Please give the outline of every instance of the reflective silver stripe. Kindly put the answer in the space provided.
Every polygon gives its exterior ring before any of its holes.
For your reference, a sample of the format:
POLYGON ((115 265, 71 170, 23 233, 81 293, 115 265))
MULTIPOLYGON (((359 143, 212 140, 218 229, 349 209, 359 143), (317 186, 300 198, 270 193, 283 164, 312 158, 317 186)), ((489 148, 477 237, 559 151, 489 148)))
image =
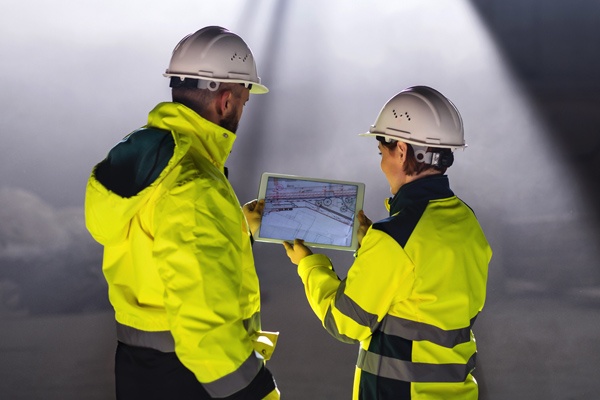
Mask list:
POLYGON ((256 332, 258 332, 261 328, 261 321, 260 312, 255 312, 250 318, 243 320, 243 325, 246 331, 251 335, 256 332))
MULTIPOLYGON (((174 340, 170 331, 145 331, 124 325, 116 321, 117 329, 117 340, 123 343, 134 346, 150 348, 164 352, 175 352, 175 345, 174 340)), ((260 313, 258 312, 249 318, 243 321, 244 328, 251 334, 260 330, 260 313)))
POLYGON ((436 364, 418 363, 391 358, 366 351, 361 348, 358 356, 357 367, 371 374, 387 378, 399 380, 407 382, 464 382, 470 372, 472 372, 476 364, 476 353, 473 354, 466 364, 436 364))
POLYGON ((174 340, 170 331, 158 331, 154 332, 148 331, 144 331, 121 324, 117 322, 117 340, 123 343, 134 346, 150 348, 163 352, 175 352, 175 347, 174 340))
POLYGON ((263 362, 257 358, 253 351, 243 364, 235 371, 215 381, 208 383, 204 383, 203 386, 212 397, 220 398, 229 396, 248 386, 256 376, 263 364, 263 362))
MULTIPOLYGON (((348 296, 344 292, 346 284, 346 280, 344 278, 341 282, 336 292, 335 301, 335 306, 340 312, 361 325, 369 327, 372 331, 377 325, 377 315, 366 312, 355 302, 348 296)), ((323 323, 326 330, 335 338, 340 341, 347 343, 358 343, 358 341, 340 333, 332 312, 332 306, 330 305, 324 318, 323 323)))
MULTIPOLYGON (((212 397, 226 397, 248 386, 256 376, 263 364, 252 352, 243 364, 235 371, 213 382, 203 385, 212 397)), ((140 330, 121 324, 117 322, 117 339, 123 343, 134 346, 150 348, 164 352, 174 352, 175 347, 173 338, 170 331, 161 331, 153 332, 140 330)), ((249 318, 249 324, 253 323, 255 317, 249 318)))
MULTIPOLYGON (((430 324, 408 320, 403 318, 393 316, 388 314, 382 321, 379 329, 387 334, 401 337, 409 340, 413 340, 417 341, 426 340, 444 347, 451 348, 459 344, 469 342, 471 335, 471 329, 475 321, 476 317, 472 318, 468 327, 450 330, 445 330, 430 324)), ((369 327, 373 333, 379 325, 376 314, 369 313, 360 307, 357 303, 344 293, 347 280, 343 280, 338 288, 336 295, 335 304, 336 308, 342 313, 361 325, 369 327)), ((326 317, 325 326, 329 328, 331 334, 338 337, 334 334, 337 330, 329 309, 326 317), (329 316, 331 320, 327 320, 329 316)))
POLYGON ((340 284, 336 293, 335 304, 336 308, 342 313, 361 325, 369 327, 373 332, 378 325, 377 315, 368 312, 362 309, 357 303, 344 293, 346 282, 345 278, 340 284))
POLYGON ((339 331, 335 320, 332 314, 332 308, 330 304, 327 312, 323 322, 324 322, 324 326, 327 331, 335 338, 340 341, 351 344, 358 343, 359 341, 342 334, 339 331))
POLYGON ((471 329, 476 317, 471 320, 468 327, 451 330, 444 330, 436 326, 424 323, 393 316, 388 314, 382 322, 381 331, 387 334, 401 337, 409 340, 418 341, 426 340, 444 347, 451 348, 459 344, 469 342, 471 337, 471 329))
MULTIPOLYGON (((346 285, 345 278, 340 284, 337 290, 335 298, 335 306, 339 311, 359 324, 370 328, 372 332, 379 329, 386 334, 401 337, 408 340, 419 341, 427 340, 433 343, 444 347, 451 348, 459 344, 469 342, 471 337, 471 329, 477 316, 472 318, 468 327, 450 330, 445 330, 430 324, 409 320, 387 314, 380 324, 377 320, 377 315, 368 312, 361 308, 357 303, 344 293, 346 285)), ((343 339, 351 339, 339 333, 337 326, 334 319, 330 308, 325 316, 324 323, 325 328, 335 337, 343 341, 349 341, 343 339)))

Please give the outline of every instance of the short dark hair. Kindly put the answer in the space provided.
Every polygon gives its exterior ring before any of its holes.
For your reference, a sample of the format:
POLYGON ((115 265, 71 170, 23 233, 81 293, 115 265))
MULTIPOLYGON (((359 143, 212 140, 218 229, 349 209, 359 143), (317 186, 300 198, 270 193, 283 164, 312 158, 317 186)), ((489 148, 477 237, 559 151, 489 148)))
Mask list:
MULTIPOLYGON (((406 161, 404 167, 404 172, 410 176, 416 175, 428 170, 435 170, 441 172, 443 175, 446 171, 448 167, 440 166, 436 166, 422 162, 419 162, 416 157, 412 145, 407 143, 407 148, 406 161)), ((380 143, 391 151, 395 150, 398 141, 394 140, 389 141, 382 136, 376 136, 377 139, 380 143)), ((446 151, 451 152, 451 150, 442 148, 428 147, 426 152, 434 152, 441 153, 446 151)))
POLYGON ((214 91, 207 89, 199 89, 195 87, 186 86, 172 87, 172 97, 173 101, 184 105, 193 110, 201 116, 205 116, 208 108, 213 100, 219 95, 225 91, 231 91, 235 97, 241 96, 244 86, 236 83, 221 82, 219 88, 214 91))

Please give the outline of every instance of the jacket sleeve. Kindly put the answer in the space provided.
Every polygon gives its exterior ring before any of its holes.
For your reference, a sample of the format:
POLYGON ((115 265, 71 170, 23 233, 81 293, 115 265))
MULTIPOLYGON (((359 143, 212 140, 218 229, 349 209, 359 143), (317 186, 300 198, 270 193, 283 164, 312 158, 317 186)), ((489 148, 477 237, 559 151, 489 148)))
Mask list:
POLYGON ((164 299, 177 356, 186 367, 191 370, 213 397, 225 397, 247 387, 265 364, 255 356, 249 336, 243 325, 240 295, 242 279, 241 240, 248 240, 247 234, 241 229, 243 215, 237 201, 225 184, 218 181, 195 178, 174 188, 159 201, 155 210, 155 236, 154 257, 159 261, 159 272, 165 286, 164 299))
POLYGON ((370 229, 364 238, 355 260, 348 272, 346 279, 340 280, 335 274, 330 260, 324 255, 316 254, 303 258, 298 267, 298 272, 303 282, 308 300, 313 310, 329 333, 340 341, 351 343, 365 340, 379 324, 393 303, 408 297, 414 281, 413 265, 397 242, 381 231, 370 229))

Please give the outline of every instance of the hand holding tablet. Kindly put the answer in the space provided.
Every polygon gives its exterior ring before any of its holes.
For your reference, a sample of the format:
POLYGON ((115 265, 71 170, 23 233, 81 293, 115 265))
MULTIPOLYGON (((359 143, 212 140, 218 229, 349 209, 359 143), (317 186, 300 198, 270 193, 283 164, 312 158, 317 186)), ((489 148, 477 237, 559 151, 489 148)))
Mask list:
POLYGON ((260 184, 258 199, 265 199, 264 208, 260 227, 254 238, 257 241, 279 243, 301 239, 308 246, 341 250, 354 251, 358 248, 358 239, 357 235, 359 224, 357 213, 363 206, 365 185, 362 183, 268 173, 263 173, 260 184))

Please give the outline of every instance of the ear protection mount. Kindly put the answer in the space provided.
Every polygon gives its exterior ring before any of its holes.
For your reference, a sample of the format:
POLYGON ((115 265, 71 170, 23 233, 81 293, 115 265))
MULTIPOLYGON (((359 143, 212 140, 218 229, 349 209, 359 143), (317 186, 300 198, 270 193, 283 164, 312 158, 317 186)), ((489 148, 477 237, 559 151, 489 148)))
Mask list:
POLYGON ((429 164, 436 167, 448 168, 453 164, 454 158, 452 151, 449 149, 439 149, 439 151, 433 151, 427 152, 428 147, 422 146, 411 145, 414 150, 415 156, 418 162, 429 164))
POLYGON ((208 80, 203 80, 199 79, 197 85, 198 89, 207 89, 211 91, 215 91, 219 88, 220 84, 220 82, 208 80))

